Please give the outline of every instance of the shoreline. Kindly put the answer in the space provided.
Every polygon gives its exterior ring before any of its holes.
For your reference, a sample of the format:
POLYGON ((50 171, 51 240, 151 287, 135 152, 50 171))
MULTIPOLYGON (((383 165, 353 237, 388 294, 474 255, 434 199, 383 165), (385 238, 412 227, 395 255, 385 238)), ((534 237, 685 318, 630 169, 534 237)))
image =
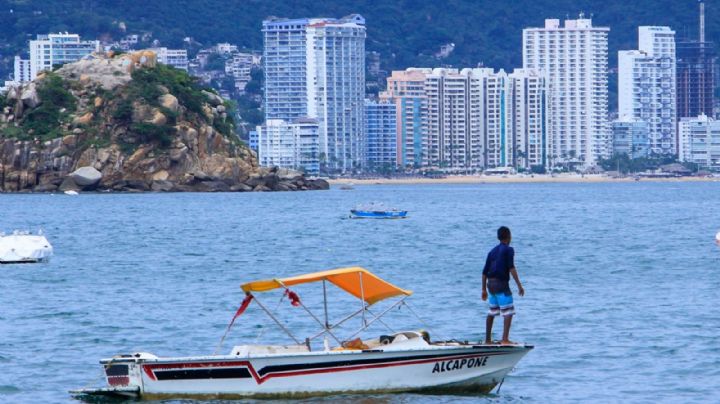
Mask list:
POLYGON ((493 184, 516 183, 608 183, 663 182, 720 182, 720 177, 686 177, 664 178, 641 178, 637 180, 633 177, 614 178, 601 175, 558 175, 554 176, 544 175, 525 176, 515 175, 497 176, 469 175, 467 176, 450 176, 443 178, 392 178, 358 179, 347 178, 326 180, 332 185, 403 185, 426 184, 493 184))

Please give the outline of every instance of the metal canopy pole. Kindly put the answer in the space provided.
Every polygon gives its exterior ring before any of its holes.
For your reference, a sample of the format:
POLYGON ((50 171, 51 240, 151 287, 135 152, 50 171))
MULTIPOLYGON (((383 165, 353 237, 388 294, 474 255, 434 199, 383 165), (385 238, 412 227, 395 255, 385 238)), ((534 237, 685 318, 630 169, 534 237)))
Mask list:
POLYGON ((277 325, 295 341, 298 345, 302 345, 302 343, 296 339, 294 335, 284 326, 282 324, 266 307, 262 304, 256 296, 253 297, 255 301, 268 315, 277 325))
MULTIPOLYGON (((298 297, 297 301, 302 308, 319 324, 326 330, 328 334, 332 336, 333 340, 334 338, 338 344, 342 345, 342 342, 331 332, 323 325, 322 321, 315 316, 302 302, 298 297)), ((278 281, 284 289, 288 292, 290 292, 290 291, 283 283, 278 281)))
POLYGON ((364 290, 362 272, 359 272, 359 279, 361 295, 362 316, 362 321, 364 326, 367 327, 367 323, 365 317, 365 307, 364 290))
POLYGON ((351 335, 348 339, 353 337, 355 336, 367 328, 374 322, 384 315, 389 311, 394 308, 403 303, 407 296, 405 296, 399 301, 395 303, 383 311, 378 315, 376 316, 366 324, 360 329, 351 335))
POLYGON ((338 327, 348 320, 356 316, 361 313, 363 309, 360 309, 347 316, 338 322, 331 326, 330 326, 328 330, 324 330, 309 338, 311 339, 311 340, 316 338, 323 334, 329 330, 333 329, 338 327))
POLYGON ((327 294, 326 289, 326 282, 324 278, 322 283, 323 287, 323 292, 325 323, 325 327, 328 331, 330 328, 328 318, 327 294))

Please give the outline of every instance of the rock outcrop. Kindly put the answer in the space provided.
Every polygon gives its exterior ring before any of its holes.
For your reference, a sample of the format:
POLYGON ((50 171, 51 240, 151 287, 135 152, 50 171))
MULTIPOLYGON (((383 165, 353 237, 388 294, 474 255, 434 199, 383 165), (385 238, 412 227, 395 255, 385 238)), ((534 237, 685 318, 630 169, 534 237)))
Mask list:
POLYGON ((300 173, 283 169, 259 167, 255 154, 234 135, 234 124, 225 101, 218 95, 202 89, 185 73, 157 63, 153 52, 144 51, 117 56, 96 54, 67 65, 52 73, 41 73, 35 81, 10 90, 0 102, 0 192, 46 192, 74 190, 178 192, 182 191, 219 192, 284 191, 327 189, 329 185, 324 180, 307 178, 300 173))

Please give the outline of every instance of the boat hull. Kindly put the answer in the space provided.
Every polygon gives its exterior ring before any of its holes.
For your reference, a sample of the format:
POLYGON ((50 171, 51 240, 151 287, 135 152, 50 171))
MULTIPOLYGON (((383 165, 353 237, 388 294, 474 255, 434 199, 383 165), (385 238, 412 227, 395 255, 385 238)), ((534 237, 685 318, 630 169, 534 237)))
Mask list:
POLYGON ((355 210, 351 210, 351 215, 353 218, 370 219, 399 219, 407 217, 407 211, 371 211, 355 210))
POLYGON ((39 263, 49 262, 50 258, 53 254, 53 248, 48 241, 43 235, 19 234, 12 234, 14 235, 0 236, 0 264, 16 264, 39 263))
POLYGON ((147 360, 114 360, 108 368, 108 382, 124 391, 137 386, 138 395, 148 398, 189 397, 301 397, 345 393, 386 392, 406 392, 487 393, 504 378, 532 347, 528 346, 464 346, 437 349, 387 352, 383 351, 321 352, 296 355, 239 358, 235 357, 174 358, 147 360), (127 365, 127 375, 115 367, 127 365))

